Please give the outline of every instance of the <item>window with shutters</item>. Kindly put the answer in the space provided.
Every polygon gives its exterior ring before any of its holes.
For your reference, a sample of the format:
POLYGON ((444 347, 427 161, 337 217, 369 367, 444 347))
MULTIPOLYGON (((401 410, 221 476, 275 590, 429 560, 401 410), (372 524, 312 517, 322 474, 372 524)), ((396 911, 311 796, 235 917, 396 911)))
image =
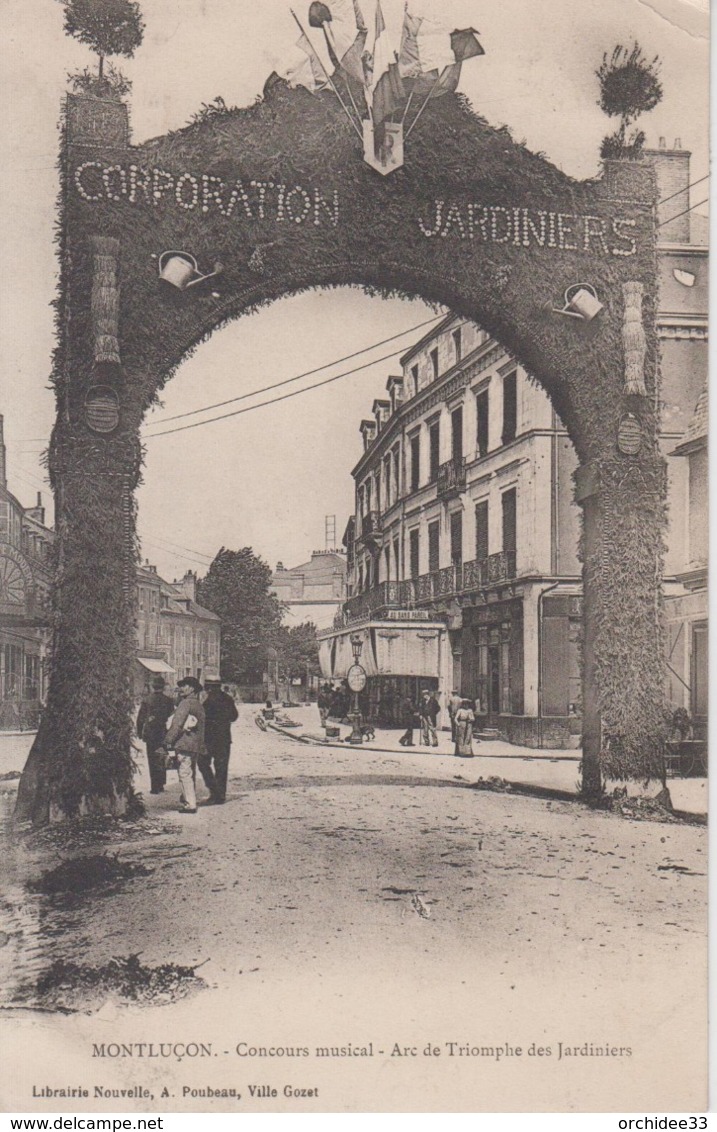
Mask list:
POLYGON ((411 476, 410 480, 411 486, 411 491, 418 491, 420 480, 420 436, 417 432, 410 440, 411 466, 411 476))
POLYGON ((452 457, 455 462, 460 462, 463 458, 463 409, 461 405, 451 413, 452 447, 452 457))
POLYGON ((398 446, 396 446, 393 451, 393 469, 394 489, 396 500, 400 497, 401 492, 400 469, 400 450, 398 446))
POLYGON ((393 542, 394 558, 394 575, 396 579, 400 579, 400 546, 399 539, 397 538, 393 542))
POLYGON ((439 569, 440 522, 435 520, 428 525, 428 552, 429 560, 428 569, 431 574, 439 569))
POLYGON ((505 377, 503 381, 503 416, 502 443, 506 444, 514 440, 517 434, 517 373, 513 372, 505 377))
POLYGON ((450 535, 451 563, 454 565, 462 563, 462 512, 458 511, 451 514, 450 519, 450 535))
POLYGON ((419 574, 419 528, 413 528, 409 533, 409 548, 410 576, 415 579, 419 574))
POLYGON ((486 559, 489 554, 488 521, 489 521, 489 505, 487 499, 476 504, 475 509, 475 533, 476 539, 475 554, 476 560, 480 561, 486 559))
POLYGON ((419 370, 418 363, 411 368, 412 389, 410 391, 410 395, 414 395, 418 392, 419 384, 419 370))
POLYGON ((438 348, 436 347, 430 351, 429 357, 430 359, 432 370, 432 378, 435 379, 439 376, 439 371, 438 348))
POLYGON ((462 331, 460 327, 452 333, 455 351, 455 357, 456 363, 461 361, 462 355, 462 331))
POLYGON ((440 424, 438 418, 430 423, 428 427, 429 435, 429 482, 433 482, 437 479, 440 460, 440 424))
POLYGON ((516 489, 512 488, 502 494, 502 548, 504 552, 515 553, 517 548, 517 502, 516 489))
POLYGON ((480 457, 487 455, 489 446, 489 392, 487 389, 476 395, 477 433, 476 437, 478 453, 480 457))

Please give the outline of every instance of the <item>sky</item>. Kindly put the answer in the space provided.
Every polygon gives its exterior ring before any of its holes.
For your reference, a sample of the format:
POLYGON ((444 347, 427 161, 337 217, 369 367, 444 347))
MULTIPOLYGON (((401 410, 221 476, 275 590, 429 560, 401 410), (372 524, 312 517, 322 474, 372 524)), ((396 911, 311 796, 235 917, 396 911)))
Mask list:
MULTIPOLYGON (((250 546, 270 563, 299 564, 324 545, 324 517, 335 514, 339 541, 354 502, 350 470, 362 451, 358 425, 385 390, 386 377, 399 371, 397 356, 291 400, 176 434, 148 439, 144 482, 139 493, 139 525, 143 554, 170 580, 190 569, 203 573, 219 547, 250 546)), ((595 69, 615 44, 639 41, 647 55, 662 58, 663 103, 640 121, 653 147, 661 136, 692 151, 691 181, 707 175, 708 0, 502 0, 412 0, 411 12, 440 19, 448 28, 473 26, 487 54, 464 65, 460 89, 492 126, 508 125, 515 137, 579 180, 598 174, 600 139, 615 126, 598 109, 595 69)), ((54 330, 51 306, 57 282, 54 235, 58 117, 67 74, 93 63, 91 52, 62 33, 62 6, 55 0, 4 0, 0 8, 3 115, 0 170, 1 230, 5 269, 0 278, 0 412, 4 414, 10 489, 28 506, 39 491, 50 501, 42 459, 54 418, 54 396, 48 385, 54 330)), ((371 299, 355 288, 289 296, 216 332, 178 371, 146 424, 153 433, 166 418, 244 394, 332 362, 406 330, 403 338, 296 383, 299 388, 409 346, 425 329, 410 331, 437 312, 420 301, 371 299)), ((229 105, 252 104, 271 71, 285 72, 297 59, 297 29, 289 10, 306 11, 309 0, 140 0, 147 30, 142 48, 120 67, 132 81, 131 124, 135 143, 184 125, 200 106, 221 95, 229 105)), ((388 26, 399 27, 404 0, 382 0, 388 26)), ((707 196, 706 181, 693 188, 692 205, 707 196)), ((370 25, 375 0, 361 0, 370 25)))

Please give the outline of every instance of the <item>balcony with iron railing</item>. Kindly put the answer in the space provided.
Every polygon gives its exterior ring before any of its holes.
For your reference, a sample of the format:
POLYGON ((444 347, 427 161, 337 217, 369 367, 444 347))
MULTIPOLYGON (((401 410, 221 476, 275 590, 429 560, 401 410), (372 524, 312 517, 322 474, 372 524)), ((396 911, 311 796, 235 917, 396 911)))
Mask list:
POLYGON ((466 490, 466 466, 467 462, 465 457, 450 459, 438 467, 436 480, 438 497, 444 499, 460 494, 466 490))
POLYGON ((404 581, 384 581, 369 590, 350 598, 336 616, 334 627, 338 628, 352 621, 377 616, 391 609, 411 610, 424 604, 489 588, 494 585, 510 581, 516 577, 516 552, 502 551, 480 560, 458 563, 404 581))
POLYGON ((381 512, 378 510, 372 510, 367 512, 360 517, 359 535, 359 539, 365 542, 375 542, 380 541, 382 530, 382 523, 381 512))

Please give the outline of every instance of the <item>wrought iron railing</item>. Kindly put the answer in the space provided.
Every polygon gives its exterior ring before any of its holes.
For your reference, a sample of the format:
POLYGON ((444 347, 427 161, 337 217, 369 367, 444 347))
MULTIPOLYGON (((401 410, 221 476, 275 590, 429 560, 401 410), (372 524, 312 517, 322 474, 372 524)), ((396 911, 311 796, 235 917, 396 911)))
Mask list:
POLYGON ((363 538, 374 536, 381 533, 382 526, 381 521, 381 513, 377 510, 373 510, 368 512, 361 517, 360 536, 363 538))
POLYGON ((383 610, 396 609, 410 609, 421 604, 459 594, 467 594, 516 577, 516 552, 501 551, 485 558, 461 564, 457 563, 417 577, 401 581, 385 581, 365 592, 350 598, 336 616, 333 627, 339 628, 351 621, 372 616, 383 610))
POLYGON ((464 457, 458 459, 454 458, 439 466, 437 478, 437 493, 439 497, 443 497, 458 494, 466 490, 466 459, 464 457))

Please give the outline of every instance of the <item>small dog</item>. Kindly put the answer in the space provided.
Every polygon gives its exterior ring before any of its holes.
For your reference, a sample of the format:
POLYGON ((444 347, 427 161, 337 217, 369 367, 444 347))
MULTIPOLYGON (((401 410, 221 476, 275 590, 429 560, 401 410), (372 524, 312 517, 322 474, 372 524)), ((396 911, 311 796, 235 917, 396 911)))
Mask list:
POLYGON ((370 725, 364 725, 361 729, 363 741, 373 741, 375 738, 375 733, 374 728, 370 725))

